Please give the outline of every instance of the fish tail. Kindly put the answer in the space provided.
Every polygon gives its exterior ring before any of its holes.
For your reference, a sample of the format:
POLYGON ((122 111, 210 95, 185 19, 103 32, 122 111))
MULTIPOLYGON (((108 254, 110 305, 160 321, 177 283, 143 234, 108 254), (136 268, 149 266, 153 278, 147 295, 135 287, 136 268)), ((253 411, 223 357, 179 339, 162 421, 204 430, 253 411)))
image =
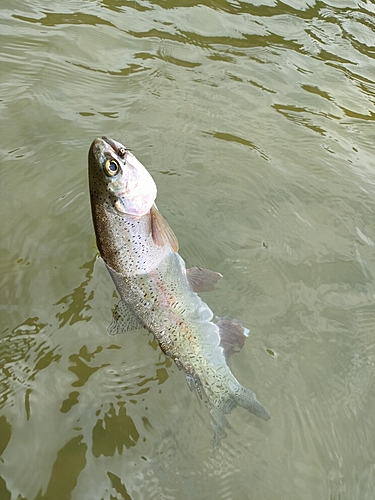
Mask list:
POLYGON ((214 431, 214 436, 211 442, 215 449, 219 445, 221 440, 225 438, 227 434, 225 430, 226 429, 231 427, 223 411, 215 407, 210 408, 210 413, 212 418, 211 425, 214 431))
POLYGON ((268 413, 261 403, 257 399, 255 393, 248 389, 240 385, 237 390, 233 393, 233 397, 236 405, 244 408, 258 417, 266 421, 270 419, 270 417, 268 413))
POLYGON ((221 440, 226 437, 226 433, 225 429, 230 428, 230 425, 225 415, 231 412, 235 407, 239 406, 244 408, 256 416, 266 421, 270 419, 270 417, 268 413, 261 403, 257 399, 255 393, 241 385, 239 383, 238 386, 229 394, 225 401, 218 405, 212 405, 210 409, 210 413, 212 417, 211 425, 212 425, 214 432, 214 439, 211 441, 214 447, 218 446, 221 440))

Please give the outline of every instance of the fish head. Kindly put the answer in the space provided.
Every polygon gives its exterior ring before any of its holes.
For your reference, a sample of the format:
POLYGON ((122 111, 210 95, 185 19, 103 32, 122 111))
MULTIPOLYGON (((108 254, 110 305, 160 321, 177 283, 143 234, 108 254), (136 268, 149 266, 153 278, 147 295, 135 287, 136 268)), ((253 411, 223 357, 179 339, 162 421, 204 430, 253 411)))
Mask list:
POLYGON ((153 179, 147 170, 127 148, 120 143, 112 139, 105 137, 94 139, 89 151, 89 169, 90 189, 92 196, 96 193, 102 199, 105 193, 105 198, 109 196, 113 205, 117 211, 123 214, 135 216, 142 216, 148 213, 153 205, 156 197, 157 191, 156 185, 153 179))

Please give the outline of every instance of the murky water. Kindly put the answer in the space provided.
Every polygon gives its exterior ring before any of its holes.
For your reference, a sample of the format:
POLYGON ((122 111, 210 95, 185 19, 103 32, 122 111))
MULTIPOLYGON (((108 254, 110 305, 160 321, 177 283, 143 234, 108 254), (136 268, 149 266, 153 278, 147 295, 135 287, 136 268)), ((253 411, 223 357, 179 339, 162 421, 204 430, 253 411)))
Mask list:
POLYGON ((36 1, 3 0, 0 13, 0 145, 1 149, 0 246, 1 289, 0 364, 0 500, 216 499, 365 500, 375 498, 375 221, 375 69, 375 10, 373 1, 215 1, 200 3, 186 0, 36 1), (213 451, 208 411, 189 390, 181 372, 166 358, 146 331, 112 338, 106 332, 116 300, 113 284, 96 252, 89 205, 86 154, 93 137, 105 134, 124 142, 152 173, 159 187, 158 206, 179 237, 180 251, 188 266, 197 265, 221 272, 225 278, 205 299, 217 315, 236 318, 252 330, 243 351, 230 359, 232 371, 244 385, 254 390, 272 417, 266 423, 238 408, 229 417, 232 428, 218 450, 213 451))

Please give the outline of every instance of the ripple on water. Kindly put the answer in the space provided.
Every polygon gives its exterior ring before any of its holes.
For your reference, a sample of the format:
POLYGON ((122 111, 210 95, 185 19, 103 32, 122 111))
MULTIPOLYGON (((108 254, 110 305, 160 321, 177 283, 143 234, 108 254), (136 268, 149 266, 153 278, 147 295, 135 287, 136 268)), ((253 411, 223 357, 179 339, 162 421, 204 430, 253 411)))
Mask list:
POLYGON ((70 497, 81 500, 120 498, 289 498, 331 498, 371 499, 374 487, 373 440, 374 318, 374 155, 372 123, 374 119, 373 6, 372 2, 229 2, 222 0, 197 5, 195 1, 49 2, 47 6, 35 1, 12 4, 5 0, 1 24, 1 153, 3 158, 0 239, 0 287, 3 297, 0 340, 0 446, 2 464, 0 494, 7 498, 70 497), (183 375, 164 357, 146 332, 109 338, 106 331, 116 299, 113 285, 93 246, 86 173, 87 150, 93 137, 104 134, 123 140, 150 169, 159 186, 158 204, 180 239, 181 253, 189 263, 219 270, 225 277, 207 299, 216 314, 237 318, 252 330, 243 350, 230 364, 242 382, 256 391, 272 417, 266 426, 239 409, 229 416, 232 427, 218 451, 210 448, 212 436, 206 409, 188 390, 183 375))

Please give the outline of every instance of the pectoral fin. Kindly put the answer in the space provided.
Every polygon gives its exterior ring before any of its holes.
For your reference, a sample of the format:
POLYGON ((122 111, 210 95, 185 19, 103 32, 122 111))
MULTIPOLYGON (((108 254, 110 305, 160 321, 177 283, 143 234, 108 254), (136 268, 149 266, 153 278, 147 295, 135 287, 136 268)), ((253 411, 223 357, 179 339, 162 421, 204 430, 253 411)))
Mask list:
POLYGON ((143 329, 144 325, 134 314, 126 305, 121 299, 115 307, 111 324, 108 326, 107 331, 109 335, 115 335, 127 332, 133 330, 143 329))
POLYGON ((219 328, 220 342, 221 347, 223 347, 224 353, 227 358, 232 354, 241 350, 243 346, 245 341, 249 334, 249 330, 245 328, 240 324, 230 320, 222 319, 216 324, 219 328))
POLYGON ((212 290, 215 286, 218 281, 222 276, 221 274, 210 270, 204 269, 197 267, 192 267, 194 268, 187 269, 186 272, 188 280, 194 292, 206 292, 212 290))
POLYGON ((158 210, 155 203, 150 210, 151 216, 151 224, 152 236, 153 240, 156 245, 161 246, 169 245, 173 251, 178 252, 178 241, 173 231, 167 222, 158 210))

